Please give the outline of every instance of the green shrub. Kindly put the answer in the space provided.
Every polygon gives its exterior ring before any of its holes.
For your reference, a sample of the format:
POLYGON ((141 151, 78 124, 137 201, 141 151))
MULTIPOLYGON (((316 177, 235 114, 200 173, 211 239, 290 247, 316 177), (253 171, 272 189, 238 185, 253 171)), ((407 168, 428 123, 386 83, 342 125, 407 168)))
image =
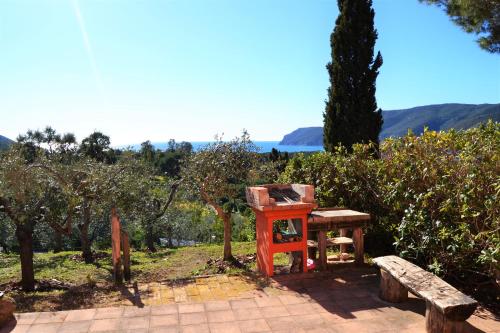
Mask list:
POLYGON ((315 185, 317 198, 321 206, 343 206, 371 213, 374 218, 366 237, 366 249, 374 255, 395 251, 400 255, 413 261, 441 276, 451 276, 462 281, 472 277, 490 279, 494 277, 500 261, 500 123, 489 122, 482 126, 464 131, 453 131, 443 132, 425 131, 420 137, 409 133, 406 137, 386 139, 380 146, 380 158, 373 157, 371 147, 360 145, 354 147, 353 153, 349 154, 342 148, 338 148, 333 154, 321 152, 309 156, 299 155, 291 160, 280 177, 279 182, 303 182, 315 185))

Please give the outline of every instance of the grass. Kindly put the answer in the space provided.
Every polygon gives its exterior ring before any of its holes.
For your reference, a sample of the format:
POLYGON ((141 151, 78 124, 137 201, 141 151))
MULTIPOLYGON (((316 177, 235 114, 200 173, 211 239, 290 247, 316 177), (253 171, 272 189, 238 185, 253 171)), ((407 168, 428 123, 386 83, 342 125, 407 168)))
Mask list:
MULTIPOLYGON (((223 252, 223 246, 219 244, 206 244, 190 247, 184 247, 172 249, 160 249, 155 253, 136 251, 131 252, 132 279, 136 281, 145 282, 167 280, 183 279, 210 273, 207 269, 206 264, 209 259, 221 257, 223 252)), ((111 252, 108 250, 103 252, 109 255, 103 258, 99 258, 92 264, 86 264, 82 261, 73 259, 81 253, 77 251, 69 251, 57 253, 35 253, 34 260, 35 276, 37 280, 50 279, 56 279, 62 282, 74 285, 86 284, 90 280, 97 283, 111 282, 112 269, 111 252)), ((13 281, 19 281, 21 277, 19 254, 0 254, 0 286, 13 281)), ((233 255, 247 255, 255 253, 255 242, 232 242, 233 255)), ((245 269, 231 268, 228 273, 242 273, 245 269)), ((255 268, 255 263, 246 268, 251 270, 255 268)))
MULTIPOLYGON (((9 291, 9 295, 16 300, 18 311, 42 311, 68 309, 86 308, 103 304, 111 304, 120 300, 121 289, 113 286, 112 279, 112 266, 111 251, 99 251, 99 257, 91 264, 85 264, 81 259, 80 252, 74 251, 69 251, 57 253, 35 253, 34 258, 35 277, 37 281, 55 279, 71 287, 66 290, 37 291, 28 293, 16 290, 9 291)), ((143 283, 191 278, 196 276, 214 273, 206 263, 210 258, 214 259, 222 257, 223 249, 222 244, 204 244, 191 247, 184 247, 172 249, 160 249, 155 253, 136 251, 131 251, 131 260, 132 280, 143 283)), ((19 254, 0 254, 0 290, 8 289, 12 284, 20 281, 21 273, 19 254)), ((243 256, 255 253, 255 242, 232 242, 232 248, 234 256, 243 256)), ((255 270, 255 263, 250 263, 244 267, 238 268, 230 266, 226 272, 230 274, 251 273, 255 270)))
MULTIPOLYGON (((110 273, 111 267, 111 259, 98 260, 95 264, 88 265, 83 262, 71 259, 80 253, 75 251, 65 251, 67 252, 54 253, 50 252, 46 253, 36 253, 34 256, 34 262, 35 278, 38 280, 55 279, 70 284, 81 284, 87 282, 89 277, 98 280, 105 280, 110 273)), ((11 282, 20 280, 21 276, 21 270, 19 256, 18 254, 0 254, 0 285, 11 282)))

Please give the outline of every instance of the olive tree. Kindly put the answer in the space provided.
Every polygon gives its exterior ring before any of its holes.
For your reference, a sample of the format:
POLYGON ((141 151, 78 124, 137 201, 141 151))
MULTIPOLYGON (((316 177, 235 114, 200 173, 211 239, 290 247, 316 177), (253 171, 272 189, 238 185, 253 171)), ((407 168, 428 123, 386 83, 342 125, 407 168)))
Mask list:
POLYGON ((156 252, 155 241, 157 238, 159 228, 162 223, 160 221, 165 215, 175 196, 178 186, 178 182, 171 182, 168 178, 159 176, 155 177, 151 174, 144 177, 136 184, 138 192, 140 195, 135 202, 135 206, 142 226, 145 232, 145 242, 149 251, 156 252))
POLYGON ((32 163, 28 163, 18 148, 13 148, 7 153, 0 155, 0 212, 4 213, 13 224, 15 229, 15 233, 20 249, 21 268, 22 278, 21 284, 24 290, 28 291, 33 290, 35 286, 35 282, 33 262, 33 232, 36 225, 44 221, 47 211, 47 204, 50 198, 50 193, 61 190, 58 180, 50 173, 32 163))
POLYGON ((216 141, 209 144, 199 151, 191 155, 186 161, 182 171, 183 182, 189 189, 199 195, 204 203, 212 207, 224 224, 224 260, 232 260, 231 242, 232 232, 231 217, 232 213, 244 209, 244 195, 245 187, 255 181, 256 167, 258 161, 257 148, 250 139, 248 134, 245 130, 241 136, 229 141, 223 141, 221 137, 216 137, 216 141))
POLYGON ((86 263, 93 262, 92 250, 91 250, 93 238, 90 233, 92 228, 95 229, 95 223, 104 223, 102 217, 106 215, 105 211, 123 202, 122 207, 127 207, 129 203, 127 192, 129 188, 123 184, 136 176, 132 174, 134 169, 134 165, 129 158, 124 157, 115 164, 107 164, 88 158, 83 158, 73 166, 72 171, 71 180, 73 195, 77 197, 77 203, 78 220, 76 223, 80 238, 82 249, 82 255, 86 263))

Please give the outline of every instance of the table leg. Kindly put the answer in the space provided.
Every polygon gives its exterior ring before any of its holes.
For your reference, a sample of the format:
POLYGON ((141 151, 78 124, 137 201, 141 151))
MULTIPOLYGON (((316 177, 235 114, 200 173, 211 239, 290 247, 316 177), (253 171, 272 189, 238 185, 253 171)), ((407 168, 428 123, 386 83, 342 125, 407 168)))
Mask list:
POLYGON ((353 229, 353 243, 355 251, 355 262, 358 266, 364 263, 364 243, 363 232, 361 227, 358 227, 353 229))
POLYGON ((318 234, 318 242, 319 262, 319 269, 322 270, 326 270, 327 266, 326 244, 326 231, 319 231, 318 234))
MULTIPOLYGON (((348 245, 346 244, 341 244, 340 247, 340 253, 346 253, 348 249, 348 245)), ((343 228, 339 230, 339 233, 341 237, 347 237, 347 234, 348 230, 343 228)))
MULTIPOLYGON (((310 248, 308 248, 308 258, 310 258, 314 260, 316 260, 317 247, 312 247, 310 248)), ((317 233, 313 231, 308 231, 307 234, 308 234, 307 239, 310 240, 317 240, 317 233)))

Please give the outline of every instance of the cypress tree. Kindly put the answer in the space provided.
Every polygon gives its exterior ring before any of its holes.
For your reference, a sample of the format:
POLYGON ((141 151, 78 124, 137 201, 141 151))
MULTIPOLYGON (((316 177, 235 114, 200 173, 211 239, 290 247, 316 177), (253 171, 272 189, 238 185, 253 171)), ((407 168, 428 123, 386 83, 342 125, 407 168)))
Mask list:
POLYGON ((375 95, 378 71, 383 62, 380 52, 374 57, 374 48, 378 33, 374 27, 374 13, 371 0, 338 0, 339 13, 334 30, 331 35, 330 40, 332 51, 332 61, 326 65, 330 78, 330 85, 324 115, 324 146, 326 151, 332 151, 340 143, 351 151, 353 143, 364 143, 373 142, 378 145, 378 137, 383 123, 381 111, 377 106, 375 95))

